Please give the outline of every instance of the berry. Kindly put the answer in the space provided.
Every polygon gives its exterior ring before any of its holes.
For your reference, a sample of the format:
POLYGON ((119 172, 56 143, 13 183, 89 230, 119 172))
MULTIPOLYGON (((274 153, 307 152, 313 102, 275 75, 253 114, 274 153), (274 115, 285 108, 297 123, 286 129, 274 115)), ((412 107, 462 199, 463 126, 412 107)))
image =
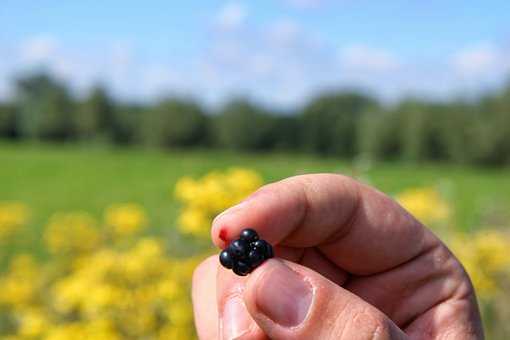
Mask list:
POLYGON ((241 233, 239 239, 235 240, 224 250, 220 254, 220 262, 226 269, 232 269, 235 274, 242 276, 249 274, 252 270, 256 268, 266 260, 270 258, 274 257, 272 246, 267 241, 259 239, 258 234, 252 229, 244 229, 241 233))
POLYGON ((252 243, 252 245, 253 248, 261 249, 265 249, 266 245, 265 246, 266 242, 267 241, 262 240, 258 240, 252 243))
POLYGON ((247 263, 240 261, 236 261, 238 262, 234 262, 234 264, 233 269, 234 273, 240 276, 244 276, 251 272, 251 266, 247 263))
POLYGON ((255 268, 262 263, 265 259, 265 255, 261 250, 257 249, 254 249, 250 251, 248 255, 248 259, 252 268, 255 268))
POLYGON ((240 239, 245 240, 249 242, 254 242, 258 240, 259 238, 259 237, 256 231, 248 228, 243 230, 240 235, 240 239))
POLYGON ((220 262, 222 265, 223 266, 228 269, 233 269, 234 259, 230 252, 226 250, 223 250, 220 254, 220 262))
POLYGON ((249 244, 248 242, 244 240, 239 239, 232 242, 229 247, 229 251, 237 260, 244 259, 248 255, 249 249, 249 244))

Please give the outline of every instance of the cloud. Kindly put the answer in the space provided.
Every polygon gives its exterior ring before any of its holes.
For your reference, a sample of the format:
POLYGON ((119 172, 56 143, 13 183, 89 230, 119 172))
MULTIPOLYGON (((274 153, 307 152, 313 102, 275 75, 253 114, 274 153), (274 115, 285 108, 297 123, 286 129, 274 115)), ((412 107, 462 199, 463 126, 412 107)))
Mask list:
POLYGON ((230 2, 223 6, 219 11, 216 16, 215 21, 216 25, 222 30, 228 31, 236 29, 243 25, 246 19, 247 15, 247 11, 244 6, 237 2, 230 2))
POLYGON ((468 46, 440 60, 425 60, 418 58, 408 58, 391 50, 363 43, 354 44, 341 47, 332 44, 298 22, 285 17, 259 25, 245 22, 234 10, 224 10, 238 3, 230 3, 222 11, 230 28, 240 25, 234 30, 214 29, 202 49, 186 58, 168 56, 158 60, 147 58, 143 51, 128 41, 112 41, 100 44, 68 44, 57 36, 43 35, 29 37, 15 46, 0 46, 0 54, 4 59, 0 66, 0 97, 7 97, 12 91, 9 86, 10 80, 21 71, 26 71, 41 66, 67 81, 78 94, 83 94, 98 81, 104 83, 119 99, 149 101, 167 94, 182 94, 194 96, 212 107, 235 95, 246 95, 265 104, 283 108, 292 108, 303 104, 313 95, 324 89, 356 87, 368 90, 387 101, 391 101, 409 94, 439 98, 446 98, 465 90, 474 92, 496 84, 510 72, 510 62, 506 57, 509 51, 495 42, 468 46))
POLYGON ((504 52, 492 44, 485 43, 466 48, 454 54, 451 61, 453 67, 456 72, 462 76, 469 77, 486 77, 503 71, 507 71, 510 65, 504 52))
POLYGON ((400 65, 398 58, 390 52, 383 49, 380 49, 365 45, 353 45, 341 49, 339 55, 340 62, 344 67, 358 71, 365 72, 377 72, 375 73, 396 71, 400 65))
POLYGON ((38 35, 31 38, 22 43, 20 47, 20 57, 23 62, 30 63, 37 63, 44 62, 54 57, 57 51, 58 44, 57 40, 54 36, 46 34, 41 34, 43 35, 38 35))
POLYGON ((301 9, 305 9, 316 8, 326 3, 328 1, 326 0, 284 0, 284 2, 294 7, 300 8, 301 9))

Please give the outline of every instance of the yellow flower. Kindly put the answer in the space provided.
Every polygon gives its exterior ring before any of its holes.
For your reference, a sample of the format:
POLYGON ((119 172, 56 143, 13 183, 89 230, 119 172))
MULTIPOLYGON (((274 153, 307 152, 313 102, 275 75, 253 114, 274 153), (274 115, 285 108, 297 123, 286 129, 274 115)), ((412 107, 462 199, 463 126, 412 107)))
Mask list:
POLYGON ((98 247, 101 238, 99 232, 96 227, 96 221, 92 216, 84 212, 76 212, 72 213, 58 213, 52 216, 44 234, 44 239, 49 250, 53 253, 80 253, 90 251, 98 247))
POLYGON ((29 211, 27 206, 19 202, 0 202, 0 242, 6 239, 16 232, 19 228, 27 223, 29 216, 29 211))
POLYGON ((510 248, 510 234, 495 230, 483 230, 470 235, 466 235, 456 234, 451 243, 451 248, 464 266, 466 270, 469 274, 477 292, 482 299, 492 299, 499 292, 504 291, 506 285, 510 284, 510 258, 507 253, 510 248))
POLYGON ((173 339, 185 340, 186 339, 193 339, 192 332, 190 328, 191 327, 183 327, 170 325, 168 324, 163 327, 159 333, 158 339, 162 340, 173 339))
POLYGON ((74 339, 87 340, 114 340, 121 339, 121 336, 116 333, 109 322, 105 320, 96 320, 98 321, 84 322, 73 322, 55 326, 49 329, 48 334, 44 339, 47 340, 70 340, 74 339))
POLYGON ((3 304, 10 305, 16 307, 23 307, 29 305, 36 297, 39 287, 42 275, 36 262, 30 255, 18 255, 11 261, 9 269, 5 276, 0 278, 0 305, 3 304))
POLYGON ((251 170, 240 168, 231 168, 224 172, 213 171, 196 180, 189 177, 185 177, 179 180, 175 187, 175 197, 183 204, 182 209, 178 218, 178 227, 181 232, 198 237, 205 238, 209 236, 209 231, 210 225, 214 217, 221 212, 229 207, 238 203, 261 186, 263 182, 261 177, 255 172, 251 170))
POLYGON ((397 195, 396 200, 408 211, 419 220, 427 224, 429 223, 444 222, 448 220, 451 214, 451 210, 448 202, 443 199, 438 191, 433 188, 425 187, 423 188, 415 188, 406 190, 397 195))
POLYGON ((40 337, 43 335, 50 326, 50 323, 48 319, 47 315, 44 311, 32 308, 21 312, 18 315, 20 325, 19 328, 19 334, 22 336, 31 338, 40 337))
POLYGON ((146 226, 147 222, 147 217, 145 211, 140 205, 133 203, 127 203, 125 204, 119 204, 110 206, 106 211, 105 216, 106 224, 111 228, 115 235, 124 236, 132 235, 136 233, 146 226))
POLYGON ((189 325, 192 321, 192 308, 190 303, 188 299, 180 299, 180 300, 173 302, 169 307, 167 311, 168 318, 169 318, 173 325, 181 326, 185 325, 189 325))
POLYGON ((183 208, 178 218, 178 223, 179 229, 182 233, 186 234, 190 234, 194 236, 201 237, 207 237, 209 234, 209 227, 211 220, 209 216, 202 209, 192 208, 194 207, 183 208))

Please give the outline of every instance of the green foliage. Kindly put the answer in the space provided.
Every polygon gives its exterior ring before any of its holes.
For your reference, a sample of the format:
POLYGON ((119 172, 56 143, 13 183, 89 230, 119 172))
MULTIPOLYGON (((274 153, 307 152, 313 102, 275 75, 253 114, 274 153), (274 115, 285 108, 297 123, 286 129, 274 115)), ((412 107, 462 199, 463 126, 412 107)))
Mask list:
POLYGON ((215 135, 220 145, 228 148, 240 150, 262 150, 272 148, 276 143, 277 138, 276 119, 274 118, 261 108, 246 100, 242 99, 237 99, 227 103, 215 120, 215 135))
POLYGON ((357 135, 358 144, 359 148, 359 152, 363 157, 374 160, 394 160, 401 157, 402 149, 402 139, 400 134, 402 122, 399 111, 394 110, 382 110, 373 112, 372 111, 364 113, 360 122, 357 135))
POLYGON ((439 128, 441 124, 441 113, 440 108, 433 106, 429 106, 425 103, 411 100, 404 102, 396 109, 397 115, 401 117, 402 125, 401 134, 402 156, 405 160, 414 161, 421 161, 430 159, 435 160, 439 160, 444 158, 444 150, 441 144, 441 140, 439 132, 439 128))
POLYGON ((0 137, 12 138, 16 138, 19 134, 19 129, 16 112, 16 108, 14 105, 5 103, 0 103, 0 137))
POLYGON ((16 83, 16 101, 20 116, 20 130, 23 137, 55 140, 62 140, 71 138, 74 134, 74 119, 73 115, 74 111, 72 99, 67 89, 64 85, 44 74, 38 74, 19 78, 16 83))
POLYGON ((140 141, 141 138, 140 133, 142 116, 145 112, 144 106, 136 105, 131 105, 124 104, 120 105, 117 105, 113 114, 112 121, 114 122, 110 128, 109 135, 112 142, 116 144, 132 144, 140 141))
POLYGON ((333 154, 348 157, 353 157, 357 151, 356 139, 356 132, 363 113, 376 105, 376 101, 369 97, 353 92, 347 92, 343 93, 331 93, 320 96, 314 100, 304 108, 302 116, 302 142, 305 150, 322 154, 333 154))
POLYGON ((76 138, 120 144, 142 143, 164 147, 222 147, 231 149, 252 151, 279 150, 304 151, 321 155, 332 155, 350 159, 360 156, 364 159, 383 160, 403 159, 411 162, 438 161, 494 166, 510 165, 510 83, 502 90, 471 101, 436 102, 428 100, 405 99, 390 106, 382 106, 374 99, 357 91, 342 91, 323 93, 293 114, 285 114, 261 107, 250 101, 238 98, 229 102, 216 114, 203 108, 195 101, 183 98, 169 98, 153 105, 131 105, 114 100, 102 86, 95 86, 84 100, 78 101, 72 97, 67 85, 43 73, 22 76, 16 81, 14 103, 0 105, 0 137, 53 140, 68 140, 76 138))
POLYGON ((478 118, 477 131, 476 129, 478 143, 474 153, 476 158, 476 162, 482 164, 500 165, 505 164, 510 164, 510 84, 506 89, 497 95, 485 98, 481 101, 480 108, 481 113, 478 118))
POLYGON ((207 119, 201 107, 195 101, 174 98, 162 101, 154 107, 144 113, 143 128, 142 135, 144 141, 148 144, 166 147, 184 147, 202 144, 206 142, 208 137, 207 124, 207 119))
POLYGON ((80 138, 89 139, 100 136, 107 136, 115 128, 118 123, 115 116, 114 105, 106 90, 100 86, 96 86, 91 91, 88 96, 79 106, 77 111, 76 122, 77 132, 80 138))

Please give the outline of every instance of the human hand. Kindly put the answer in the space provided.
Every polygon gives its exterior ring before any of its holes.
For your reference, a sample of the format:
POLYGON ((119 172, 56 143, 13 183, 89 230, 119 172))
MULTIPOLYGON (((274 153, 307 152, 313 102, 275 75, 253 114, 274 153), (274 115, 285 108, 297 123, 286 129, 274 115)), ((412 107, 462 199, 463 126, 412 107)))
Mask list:
POLYGON ((210 257, 196 269, 193 279, 193 302, 197 333, 201 339, 362 339, 483 339, 483 332, 473 286, 462 266, 442 242, 394 201, 380 192, 344 176, 327 174, 297 176, 264 186, 240 204, 217 216, 212 225, 212 240, 222 249, 246 227, 254 228, 262 238, 273 244, 277 258, 268 260, 246 277, 240 277, 221 267, 217 256, 210 257))

